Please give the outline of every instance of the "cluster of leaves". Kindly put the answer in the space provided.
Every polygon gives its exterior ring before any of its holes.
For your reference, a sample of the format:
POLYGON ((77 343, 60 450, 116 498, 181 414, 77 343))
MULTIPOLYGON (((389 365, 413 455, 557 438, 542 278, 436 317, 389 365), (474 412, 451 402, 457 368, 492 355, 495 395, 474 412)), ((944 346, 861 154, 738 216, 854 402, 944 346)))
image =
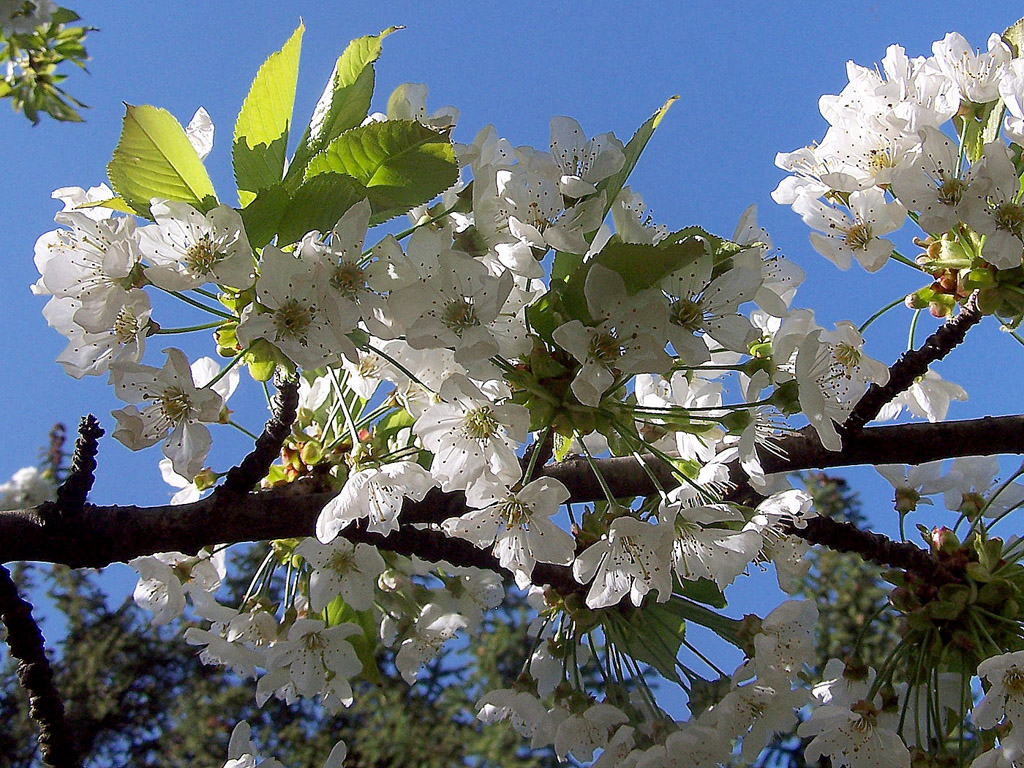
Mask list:
POLYGON ((23 113, 34 125, 39 123, 41 112, 59 121, 82 122, 78 109, 88 107, 61 87, 68 75, 57 71, 62 62, 69 62, 84 70, 88 57, 84 43, 87 33, 96 29, 75 23, 81 20, 75 12, 65 8, 58 8, 53 13, 50 21, 27 33, 16 33, 0 37, 0 64, 7 63, 7 71, 0 83, 0 98, 10 98, 14 111, 23 113))

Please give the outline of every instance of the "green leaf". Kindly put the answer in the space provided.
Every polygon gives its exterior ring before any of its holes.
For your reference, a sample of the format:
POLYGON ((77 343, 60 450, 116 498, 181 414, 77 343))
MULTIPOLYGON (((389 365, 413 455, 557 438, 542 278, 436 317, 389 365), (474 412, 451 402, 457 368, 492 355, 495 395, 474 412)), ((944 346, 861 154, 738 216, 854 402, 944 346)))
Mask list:
POLYGON ((663 604, 651 602, 626 619, 616 616, 615 620, 604 624, 605 630, 613 644, 635 659, 650 665, 668 680, 679 683, 680 679, 676 667, 677 657, 685 635, 685 621, 675 615, 663 604))
POLYGON ((380 56, 383 38, 404 27, 392 26, 375 35, 358 38, 349 43, 342 55, 337 59, 331 76, 295 152, 286 175, 290 185, 297 185, 301 180, 311 158, 325 148, 334 139, 345 131, 360 125, 369 111, 375 78, 373 64, 380 56))
POLYGON ((692 600, 709 605, 716 608, 726 608, 727 602, 722 592, 714 581, 705 578, 701 578, 695 581, 687 580, 678 582, 677 591, 692 600))
POLYGON ((1014 57, 1020 57, 1022 47, 1024 47, 1024 17, 1006 29, 1002 35, 1002 39, 1010 48, 1014 57))
POLYGON ((367 196, 365 187, 350 176, 330 172, 314 177, 303 183, 291 194, 282 181, 259 192, 250 204, 240 211, 250 244, 258 249, 269 243, 277 235, 279 247, 295 242, 311 230, 330 231, 349 207, 367 196))
POLYGON ((232 149, 232 159, 240 206, 245 207, 254 199, 258 191, 281 181, 284 171, 288 132, 292 116, 302 35, 305 27, 301 23, 281 49, 269 56, 258 71, 236 121, 232 149))
POLYGON ((554 285, 559 282, 567 282, 580 266, 582 265, 585 254, 573 254, 559 251, 555 253, 552 264, 551 277, 551 281, 554 285))
POLYGON ((605 191, 607 196, 605 214, 609 211, 638 161, 644 149, 658 126, 673 103, 679 99, 679 95, 674 95, 667 100, 652 116, 639 127, 624 149, 625 163, 620 171, 604 180, 597 185, 597 192, 605 191))
POLYGON ((143 216, 150 217, 149 206, 152 198, 163 198, 188 203, 206 212, 216 205, 215 191, 205 168, 177 120, 166 110, 150 106, 134 106, 126 104, 121 136, 107 169, 112 188, 133 210, 143 216))
POLYGON ((433 130, 415 121, 387 121, 365 125, 345 132, 332 141, 324 151, 312 158, 305 173, 307 179, 323 173, 333 172, 350 175, 365 186, 373 211, 371 222, 378 223, 402 214, 416 206, 429 201, 453 185, 458 179, 458 167, 450 139, 447 134, 433 130))
POLYGON ((592 320, 584 291, 587 276, 593 265, 599 264, 616 272, 621 276, 629 293, 635 293, 656 286, 662 278, 704 256, 712 253, 712 243, 700 228, 690 228, 674 234, 655 245, 626 243, 613 236, 599 253, 576 270, 559 294, 565 313, 586 323, 592 320))
POLYGON ((261 189, 250 203, 239 211, 251 246, 255 248, 261 248, 269 243, 277 233, 280 222, 292 200, 291 196, 280 182, 270 187, 261 189))
POLYGON ((380 684, 379 669, 376 662, 377 636, 379 622, 376 619, 372 608, 365 611, 358 611, 349 606, 339 595, 324 610, 324 617, 328 628, 344 623, 352 623, 360 627, 362 633, 349 635, 346 639, 352 646, 363 665, 362 674, 364 678, 373 683, 380 684))
POLYGON ((279 222, 278 229, 278 245, 295 242, 312 229, 327 232, 332 229, 344 213, 354 204, 367 197, 367 189, 351 176, 338 173, 327 173, 310 178, 297 189, 279 222))

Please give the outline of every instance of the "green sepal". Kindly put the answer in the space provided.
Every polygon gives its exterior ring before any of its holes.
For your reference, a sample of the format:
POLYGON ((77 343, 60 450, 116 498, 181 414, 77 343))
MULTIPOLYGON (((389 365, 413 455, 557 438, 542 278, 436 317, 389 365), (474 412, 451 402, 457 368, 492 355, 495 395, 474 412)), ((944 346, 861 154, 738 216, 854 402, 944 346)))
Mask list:
POLYGON ((572 439, 556 431, 554 434, 553 455, 556 462, 561 462, 570 454, 572 445, 572 439))
POLYGON ((998 136, 1001 125, 1004 109, 1000 100, 996 100, 988 103, 971 105, 965 117, 959 114, 953 117, 954 127, 961 138, 964 153, 970 162, 974 163, 981 159, 983 152, 984 144, 994 141, 998 136))
POLYGON ((240 206, 244 208, 256 197, 257 192, 281 181, 284 171, 289 129, 292 117, 304 25, 301 23, 281 49, 270 55, 260 67, 241 108, 235 124, 232 147, 232 159, 240 206))
POLYGON ((375 78, 373 64, 381 54, 383 38, 404 27, 392 26, 375 35, 361 37, 351 41, 336 62, 329 81, 314 110, 313 115, 299 142, 285 177, 288 188, 296 188, 302 179, 310 159, 325 148, 334 139, 344 132, 361 124, 369 111, 375 78))
POLYGON ((239 353, 238 344, 236 335, 237 323, 230 323, 219 327, 214 332, 214 337, 217 348, 217 354, 223 357, 232 358, 239 353))
POLYGON ((351 176, 365 186, 373 213, 370 223, 379 223, 402 214, 419 205, 429 201, 456 183, 459 171, 450 137, 446 133, 436 131, 415 121, 386 121, 364 125, 341 134, 309 162, 305 176, 307 180, 320 174, 333 172, 351 176))
POLYGON ((214 188, 203 164, 178 121, 166 110, 147 105, 135 106, 127 104, 120 139, 107 168, 112 189, 135 213, 151 219, 150 203, 153 198, 162 198, 187 203, 206 213, 217 205, 214 188))
POLYGON ((253 379, 262 382, 270 381, 277 365, 285 363, 287 359, 269 342, 264 339, 257 339, 249 348, 243 358, 253 379))
POLYGON ((639 127, 624 149, 625 161, 621 170, 604 180, 597 185, 597 193, 606 192, 606 205, 604 213, 607 214, 637 163, 644 149, 658 126, 673 103, 679 99, 679 95, 674 95, 667 100, 654 114, 639 127))
POLYGON ((352 623, 360 627, 362 633, 349 635, 346 639, 352 646, 363 665, 362 676, 372 684, 380 684, 381 680, 376 660, 377 638, 377 630, 379 623, 374 614, 373 608, 363 611, 358 611, 346 604, 340 596, 333 599, 323 611, 324 619, 329 628, 344 623, 352 623))

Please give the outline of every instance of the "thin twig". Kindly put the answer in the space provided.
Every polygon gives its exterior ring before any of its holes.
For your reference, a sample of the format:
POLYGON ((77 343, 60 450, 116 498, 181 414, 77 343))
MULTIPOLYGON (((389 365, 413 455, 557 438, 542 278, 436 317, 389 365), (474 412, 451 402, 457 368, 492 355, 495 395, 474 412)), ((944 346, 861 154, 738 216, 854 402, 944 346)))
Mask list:
POLYGON ((970 296, 957 315, 931 334, 920 348, 906 351, 889 369, 889 378, 885 385, 872 384, 858 402, 842 426, 844 432, 857 432, 876 417, 883 407, 912 385, 916 379, 926 373, 931 363, 941 360, 954 348, 964 341, 967 331, 981 320, 982 315, 977 306, 977 293, 970 296))
POLYGON ((99 438, 105 434, 95 417, 90 414, 82 418, 79 425, 79 434, 72 457, 69 475, 56 492, 56 510, 63 520, 68 521, 81 514, 95 479, 96 459, 99 438))
POLYGON ((289 433, 296 414, 298 399, 298 385, 297 381, 281 380, 277 382, 277 394, 271 399, 271 414, 261 435, 257 438, 254 449, 245 457, 239 465, 229 470, 223 484, 218 490, 238 494, 249 493, 268 472, 273 461, 279 456, 281 448, 289 433))
POLYGON ((857 553, 864 559, 874 563, 915 573, 929 583, 937 587, 958 580, 934 555, 908 542, 896 542, 883 535, 862 530, 850 523, 819 516, 808 520, 804 528, 791 527, 788 532, 813 544, 820 544, 839 552, 857 553))
POLYGON ((29 696, 29 714, 39 727, 38 741, 40 755, 45 765, 55 768, 75 768, 81 766, 71 731, 66 720, 62 701, 53 681, 52 671, 46 656, 42 634, 32 616, 32 605, 19 596, 16 585, 7 569, 0 565, 0 617, 7 629, 7 641, 12 656, 19 661, 17 671, 19 681, 29 696))

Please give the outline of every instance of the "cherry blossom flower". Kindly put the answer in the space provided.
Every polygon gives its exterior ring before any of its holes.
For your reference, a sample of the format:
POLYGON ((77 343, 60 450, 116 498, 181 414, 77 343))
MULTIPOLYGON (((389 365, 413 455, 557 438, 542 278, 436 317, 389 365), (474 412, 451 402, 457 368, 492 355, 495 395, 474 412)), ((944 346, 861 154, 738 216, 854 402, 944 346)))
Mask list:
POLYGON ((972 194, 976 173, 973 168, 964 175, 960 175, 959 149, 956 143, 936 127, 926 126, 920 132, 922 143, 915 155, 893 178, 892 191, 906 208, 918 213, 918 224, 927 233, 940 235, 970 217, 972 206, 977 205, 977 195, 972 194))
POLYGON ((558 726, 554 742, 556 754, 563 759, 570 753, 578 760, 585 761, 592 760, 595 749, 604 749, 607 745, 614 729, 618 726, 628 722, 629 718, 622 710, 608 703, 595 703, 580 713, 571 715, 558 726))
POLYGON ((851 192, 849 199, 850 216, 837 208, 807 197, 798 198, 793 205, 793 210, 800 214, 807 225, 819 231, 810 234, 811 243, 817 251, 842 269, 848 269, 854 257, 867 272, 875 272, 884 266, 893 250, 893 243, 880 237, 900 229, 906 217, 906 210, 900 202, 886 202, 884 193, 877 188, 851 192))
POLYGON ((376 548, 364 543, 354 544, 346 539, 338 537, 323 545, 314 538, 305 538, 294 551, 309 562, 313 569, 310 579, 309 596, 310 609, 321 612, 335 597, 340 596, 347 605, 358 611, 368 610, 373 605, 374 589, 378 578, 385 569, 385 562, 376 548))
POLYGON ((551 121, 550 151, 561 174, 558 180, 560 192, 570 198, 579 198, 596 193, 597 183, 618 172, 626 162, 622 143, 610 132, 588 139, 577 121, 570 117, 554 117, 551 121))
POLYGON ((653 525, 626 515, 613 520, 606 535, 580 554, 573 563, 573 576, 581 585, 593 581, 585 602, 593 610, 615 604, 628 594, 633 605, 639 607, 649 590, 657 592, 658 603, 668 601, 672 590, 672 575, 670 567, 672 540, 671 527, 663 525, 653 525))
POLYGON ((412 634, 404 639, 395 658, 395 665, 406 682, 413 683, 421 666, 438 653, 443 645, 455 635, 457 631, 466 627, 466 619, 457 613, 446 612, 442 606, 433 602, 425 606, 417 620, 412 634))
POLYGON ((909 750, 895 730, 898 715, 886 716, 870 703, 861 699, 849 708, 833 706, 820 707, 814 710, 810 718, 799 726, 798 733, 801 737, 814 737, 804 751, 805 760, 813 762, 826 755, 835 768, 875 768, 880 765, 909 768, 911 763, 909 750))
POLYGON ((73 317, 74 322, 87 331, 101 333, 113 327, 122 306, 126 303, 133 281, 133 270, 139 262, 138 239, 134 219, 123 217, 95 219, 85 212, 63 211, 55 215, 55 221, 71 229, 58 229, 40 236, 35 245, 35 264, 41 276, 32 289, 35 294, 71 298, 81 303, 73 317))
POLYGON ((345 335, 353 329, 357 316, 337 317, 330 311, 334 307, 328 298, 325 285, 315 268, 317 261, 300 258, 269 245, 263 248, 260 275, 255 285, 259 302, 246 306, 236 331, 237 340, 245 346, 264 338, 298 365, 307 369, 316 368, 344 354, 352 359, 356 358, 355 346, 345 335))
POLYGON ((100 375, 108 371, 110 364, 123 361, 138 362, 142 359, 145 349, 145 338, 150 329, 151 305, 147 294, 142 289, 132 289, 126 294, 110 328, 95 332, 86 330, 74 320, 82 305, 79 300, 69 297, 52 297, 42 311, 50 326, 68 338, 68 345, 57 358, 68 375, 77 378, 87 375, 100 375))
POLYGON ((493 551, 502 567, 513 571, 520 588, 527 586, 536 562, 568 565, 573 561, 574 542, 570 534, 554 524, 550 518, 569 497, 569 491, 557 480, 549 478, 538 478, 517 491, 486 507, 446 521, 441 525, 448 535, 466 539, 482 549, 493 544, 493 551))
POLYGON ((961 34, 951 31, 940 41, 933 43, 932 49, 936 67, 957 84, 964 99, 970 102, 982 104, 999 98, 998 84, 1004 67, 1011 59, 1012 53, 999 34, 994 33, 989 37, 987 52, 981 53, 972 48, 961 34))
MULTIPOLYGON (((209 430, 202 423, 218 423, 224 399, 217 385, 201 389, 193 378, 193 372, 183 351, 171 348, 164 351, 168 359, 162 369, 129 362, 116 363, 111 366, 111 381, 119 397, 132 405, 112 412, 119 424, 113 435, 132 450, 139 450, 164 440, 163 454, 171 460, 174 471, 186 479, 194 478, 201 469, 212 442, 209 430)), ((224 388, 230 386, 226 380, 217 383, 224 388)))
POLYGON ((398 518, 405 497, 419 502, 434 485, 433 479, 428 471, 411 461, 400 461, 387 464, 381 467, 360 469, 350 474, 342 491, 322 509, 317 521, 316 531, 318 540, 325 544, 333 540, 343 528, 362 518, 369 518, 367 527, 369 531, 385 535, 399 529, 398 518))
POLYGON ((317 695, 334 696, 347 706, 352 700, 352 692, 349 680, 362 670, 362 663, 346 638, 363 631, 356 625, 348 622, 328 627, 320 619, 302 618, 295 621, 288 633, 287 639, 276 644, 267 652, 267 672, 257 684, 257 699, 260 704, 274 691, 291 685, 299 696, 313 697, 317 695))
POLYGON ((237 211, 225 205, 218 206, 205 215, 186 203, 154 199, 151 210, 156 223, 139 230, 139 250, 151 265, 145 268, 146 278, 161 288, 180 291, 201 286, 210 282, 241 289, 249 287, 253 283, 254 269, 252 253, 241 218, 237 211))
POLYGON ((430 472, 444 491, 464 490, 470 505, 479 507, 488 505, 500 499, 506 488, 521 478, 522 470, 515 452, 515 447, 525 439, 528 426, 528 411, 522 406, 511 403, 496 404, 465 376, 452 376, 441 386, 441 401, 424 411, 412 428, 414 432, 433 455, 430 472))

